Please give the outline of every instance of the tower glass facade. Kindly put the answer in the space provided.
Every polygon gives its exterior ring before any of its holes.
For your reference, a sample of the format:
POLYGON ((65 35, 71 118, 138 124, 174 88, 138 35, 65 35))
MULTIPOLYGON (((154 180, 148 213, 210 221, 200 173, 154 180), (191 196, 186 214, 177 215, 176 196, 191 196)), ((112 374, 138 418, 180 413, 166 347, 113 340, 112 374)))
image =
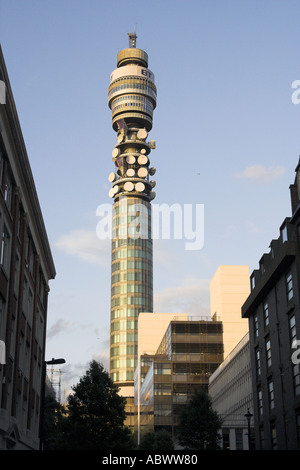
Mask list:
POLYGON ((121 393, 125 396, 133 396, 134 372, 137 362, 138 326, 138 314, 143 311, 153 312, 153 269, 151 227, 151 201, 155 196, 154 187, 156 182, 150 179, 156 170, 150 166, 149 154, 155 146, 155 141, 147 141, 148 134, 152 127, 153 111, 156 105, 156 87, 154 81, 154 75, 148 68, 148 57, 146 52, 136 48, 136 34, 129 34, 129 48, 119 52, 117 59, 117 69, 112 72, 108 93, 108 102, 112 112, 112 125, 117 134, 117 142, 112 153, 115 170, 109 176, 109 180, 112 184, 109 194, 114 200, 112 218, 111 277, 111 325, 110 348, 110 373, 113 381, 119 385, 121 393))

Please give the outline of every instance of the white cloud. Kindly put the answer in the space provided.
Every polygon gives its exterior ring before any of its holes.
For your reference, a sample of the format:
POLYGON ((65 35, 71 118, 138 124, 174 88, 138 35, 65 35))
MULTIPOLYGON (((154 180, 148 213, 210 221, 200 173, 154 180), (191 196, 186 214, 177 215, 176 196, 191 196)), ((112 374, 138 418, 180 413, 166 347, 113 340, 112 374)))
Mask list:
POLYGON ((274 166, 266 167, 262 165, 257 164, 250 166, 246 167, 244 171, 235 175, 237 177, 250 180, 255 182, 264 183, 268 182, 273 181, 282 176, 285 172, 284 167, 280 166, 274 166))
POLYGON ((191 316, 204 317, 210 316, 210 290, 209 285, 210 281, 205 279, 189 278, 184 281, 184 283, 175 287, 169 287, 157 292, 154 296, 154 311, 158 312, 181 313, 186 313, 191 316))
POLYGON ((111 240, 109 238, 102 240, 97 237, 96 231, 78 230, 74 230, 68 234, 61 236, 59 240, 55 244, 56 247, 68 254, 76 256, 87 262, 99 264, 103 266, 109 266, 110 260, 110 244, 111 240))

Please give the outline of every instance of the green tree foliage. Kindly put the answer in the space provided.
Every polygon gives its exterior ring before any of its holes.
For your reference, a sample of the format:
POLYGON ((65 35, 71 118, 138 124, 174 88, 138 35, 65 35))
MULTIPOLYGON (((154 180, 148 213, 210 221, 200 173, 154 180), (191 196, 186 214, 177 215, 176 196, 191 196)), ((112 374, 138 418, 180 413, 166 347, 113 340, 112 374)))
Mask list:
POLYGON ((202 391, 197 391, 192 396, 188 404, 184 406, 180 415, 177 436, 178 441, 185 449, 192 450, 215 450, 219 448, 220 441, 220 437, 218 432, 221 426, 222 422, 217 413, 212 409, 211 400, 208 394, 202 391))
POLYGON ((131 432, 124 424, 126 416, 125 411, 125 399, 118 394, 118 388, 112 381, 109 375, 104 369, 102 365, 95 361, 91 361, 89 369, 76 386, 72 387, 74 392, 68 399, 67 411, 64 417, 57 421, 57 430, 61 440, 57 444, 57 449, 64 450, 96 450, 131 449, 133 446, 133 440, 131 432))
POLYGON ((154 432, 150 431, 145 433, 141 438, 141 441, 139 446, 139 450, 147 450, 162 451, 166 451, 173 450, 174 448, 172 437, 168 431, 164 430, 160 430, 154 432))
POLYGON ((59 446, 61 441, 63 437, 60 432, 58 424, 62 419, 62 408, 58 401, 53 397, 51 395, 47 395, 44 400, 44 405, 43 428, 43 450, 55 450, 59 446))

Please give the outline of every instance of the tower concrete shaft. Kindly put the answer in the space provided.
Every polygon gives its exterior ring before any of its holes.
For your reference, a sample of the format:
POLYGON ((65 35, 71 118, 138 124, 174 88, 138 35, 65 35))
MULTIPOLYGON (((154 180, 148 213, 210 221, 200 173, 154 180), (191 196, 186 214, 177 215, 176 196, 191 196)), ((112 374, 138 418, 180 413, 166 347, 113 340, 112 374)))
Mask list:
POLYGON ((153 111, 156 106, 156 88, 153 74, 148 68, 148 56, 146 52, 136 48, 136 33, 129 33, 129 48, 120 51, 117 56, 117 68, 112 72, 108 93, 108 103, 112 113, 112 126, 117 134, 117 142, 112 153, 115 169, 109 176, 109 181, 113 184, 108 194, 114 199, 112 217, 111 297, 110 372, 113 381, 119 385, 121 395, 133 397, 134 371, 137 364, 138 316, 141 311, 153 312, 153 254, 151 234, 151 201, 155 196, 154 187, 156 182, 149 178, 154 175, 156 170, 150 166, 149 154, 155 146, 155 141, 147 141, 148 134, 152 128, 153 111))

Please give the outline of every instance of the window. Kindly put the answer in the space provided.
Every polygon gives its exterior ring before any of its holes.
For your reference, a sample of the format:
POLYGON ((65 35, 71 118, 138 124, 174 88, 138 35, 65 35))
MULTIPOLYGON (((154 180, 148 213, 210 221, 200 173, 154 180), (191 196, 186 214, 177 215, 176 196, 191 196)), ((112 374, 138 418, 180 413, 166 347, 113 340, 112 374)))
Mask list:
POLYGON ((290 273, 289 272, 286 276, 286 282, 287 296, 287 300, 290 301, 293 297, 293 283, 292 274, 290 273))
POLYGON ((4 189, 4 199, 6 203, 9 210, 11 209, 12 193, 12 184, 9 175, 7 175, 5 184, 4 189))
POLYGON ((262 416, 263 414, 263 406, 262 391, 260 387, 259 387, 257 391, 258 403, 259 416, 262 416))
POLYGON ((297 437, 298 449, 300 449, 300 416, 298 413, 296 416, 296 421, 297 433, 297 437))
POLYGON ((281 234, 282 242, 283 243, 288 240, 287 231, 287 227, 288 226, 284 225, 281 230, 281 234))
MULTIPOLYGON (((299 364, 298 362, 296 363, 292 363, 293 381, 294 385, 294 389, 295 395, 300 395, 300 371, 299 364)), ((291 356, 292 354, 293 349, 294 351, 295 345, 293 348, 293 344, 299 344, 294 342, 297 341, 295 316, 293 313, 289 319, 290 340, 291 350, 291 356)))
POLYGON ((269 381, 268 384, 269 403, 269 407, 271 411, 272 410, 274 409, 274 388, 273 381, 269 381))
POLYGON ((268 302, 265 302, 263 305, 263 313, 264 321, 264 325, 266 328, 269 324, 269 309, 268 302))
POLYGON ((258 317, 256 313, 254 316, 254 338, 256 338, 259 336, 258 321, 258 317))
POLYGON ((257 347, 255 351, 256 367, 256 372, 258 378, 261 374, 261 364, 260 351, 257 347))
POLYGON ((275 424, 273 424, 275 423, 271 424, 271 435, 272 449, 275 450, 277 449, 277 436, 275 424))
POLYGON ((2 233, 1 244, 0 259, 0 263, 4 270, 8 272, 9 262, 9 241, 10 237, 8 232, 5 227, 2 233))
POLYGON ((266 342, 266 355, 267 367, 270 368, 272 364, 271 351, 271 346, 270 339, 267 339, 266 342))

